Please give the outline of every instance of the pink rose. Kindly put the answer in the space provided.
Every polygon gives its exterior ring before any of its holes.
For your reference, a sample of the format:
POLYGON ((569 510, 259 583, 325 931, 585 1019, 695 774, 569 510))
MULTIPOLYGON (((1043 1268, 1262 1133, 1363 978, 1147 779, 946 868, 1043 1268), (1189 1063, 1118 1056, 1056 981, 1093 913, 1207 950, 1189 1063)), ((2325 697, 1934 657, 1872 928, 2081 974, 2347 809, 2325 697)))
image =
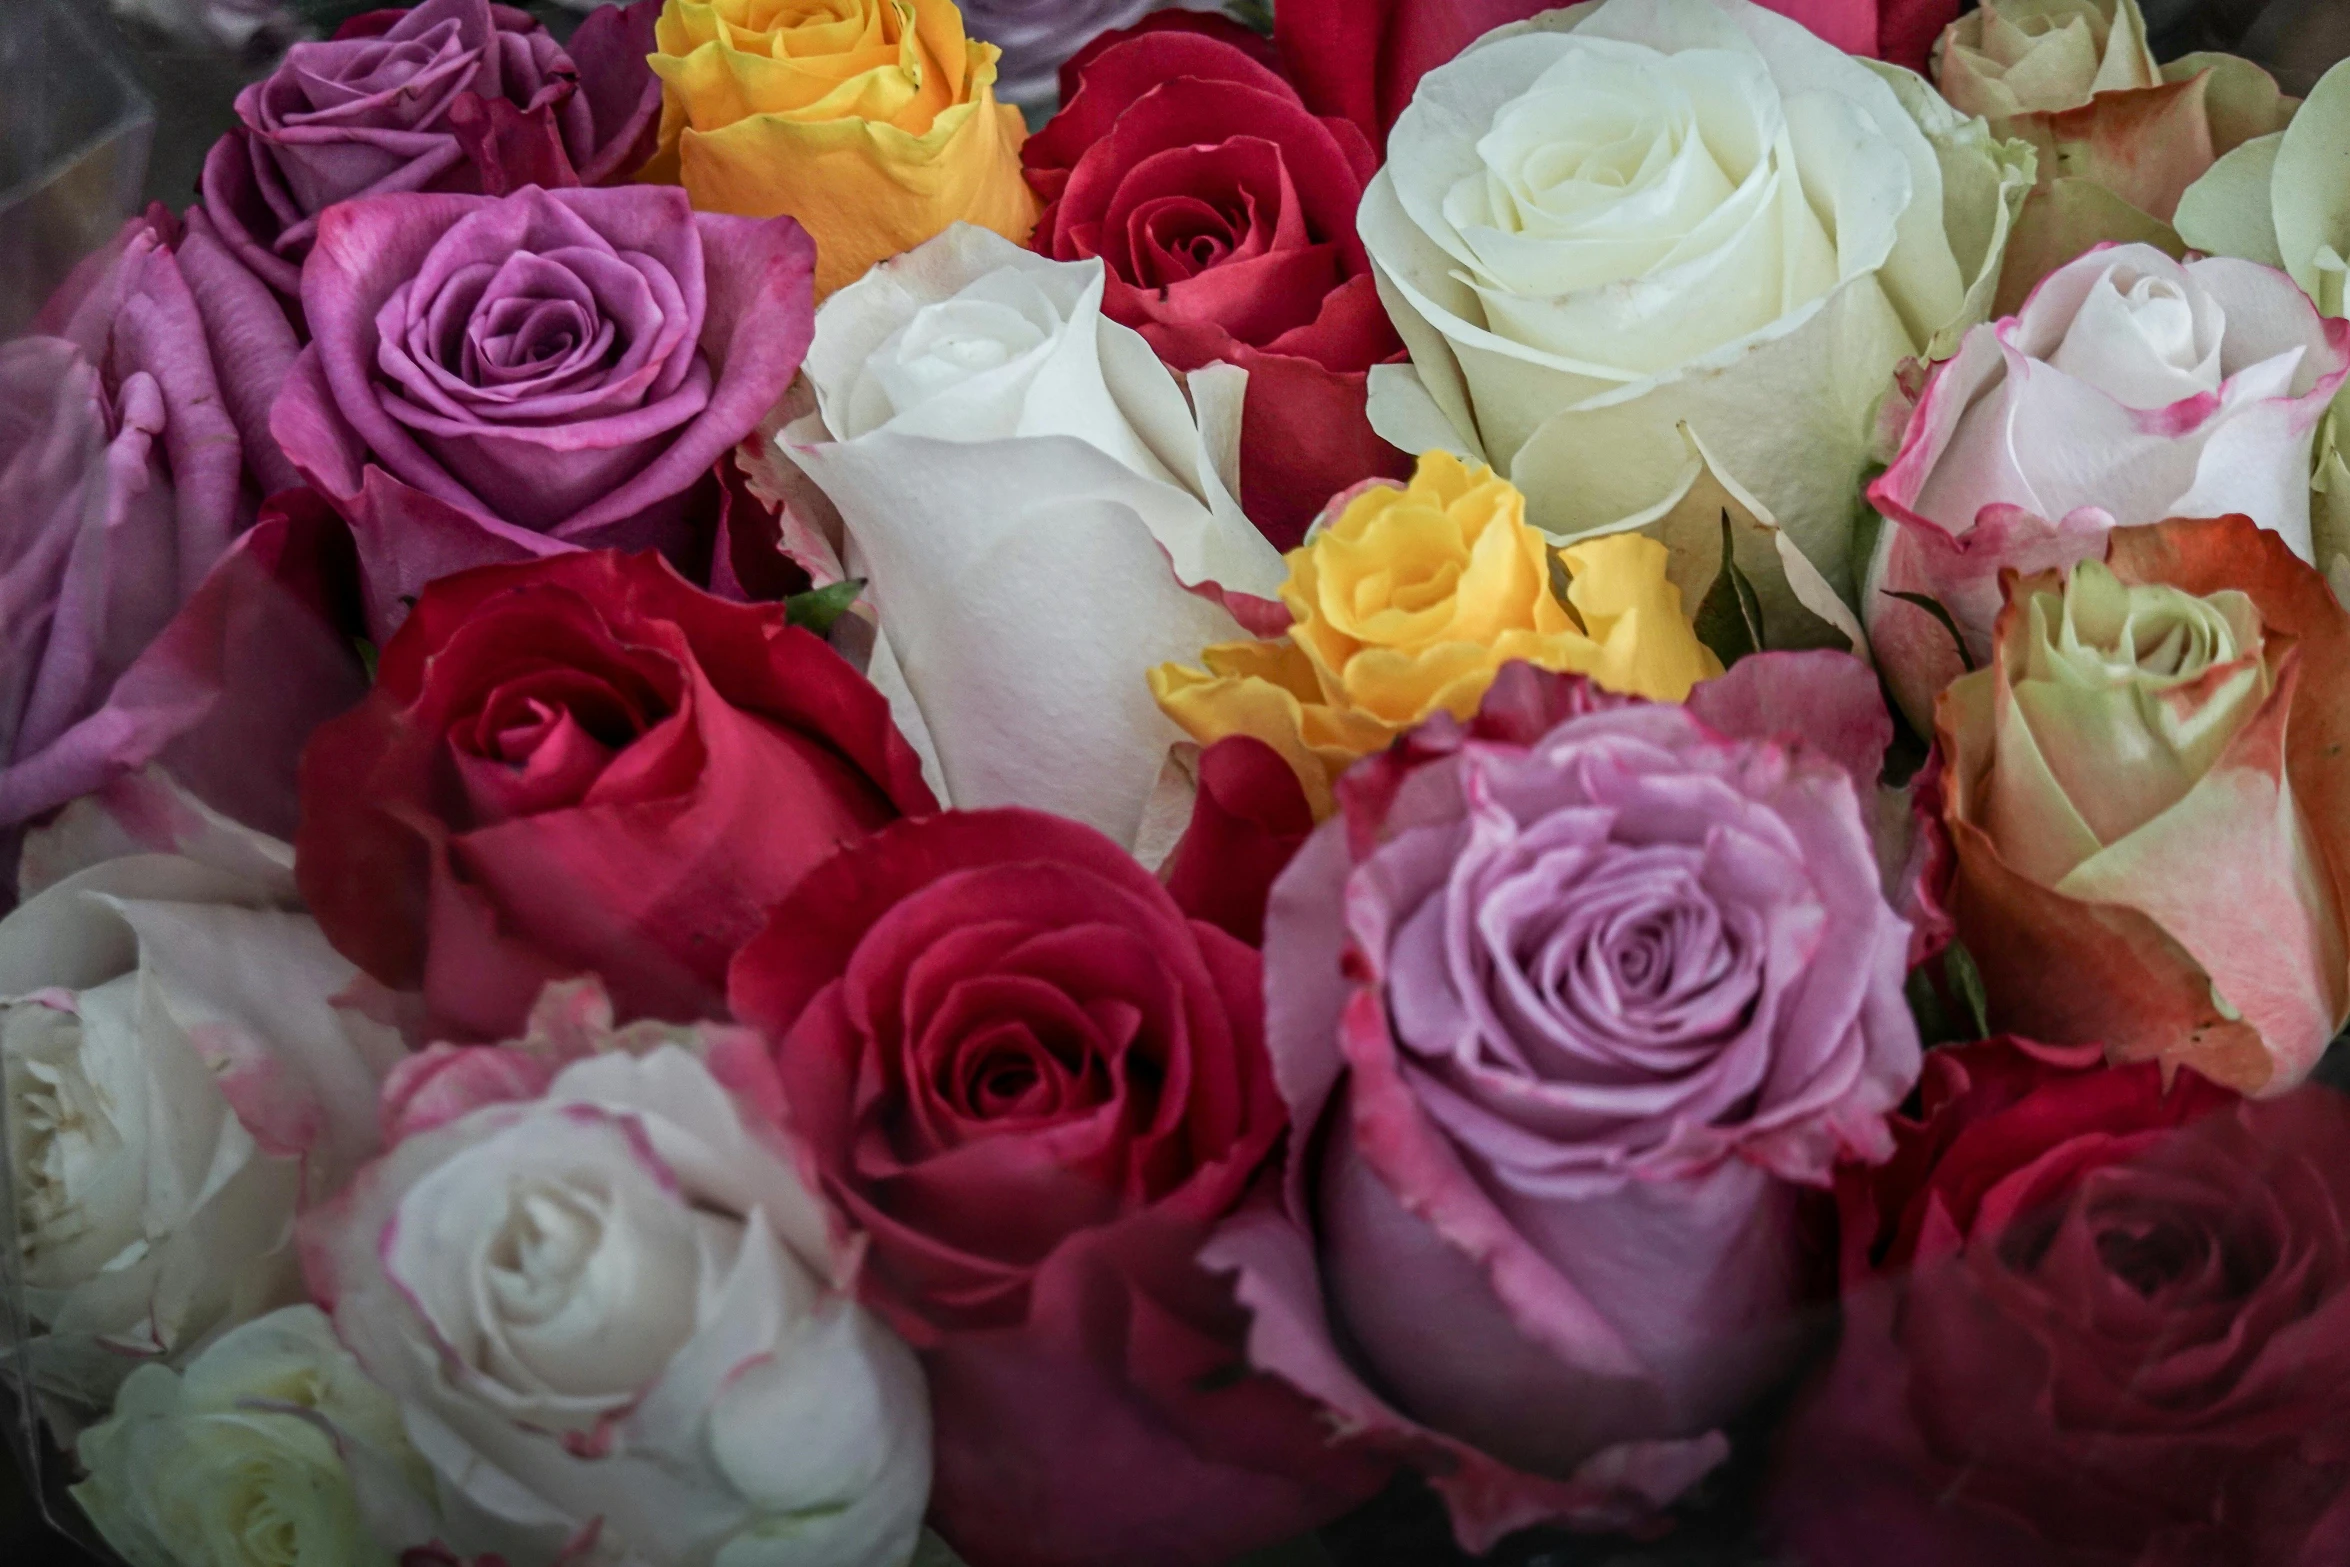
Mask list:
POLYGON ((310 725, 358 697, 357 657, 326 609, 343 568, 331 520, 306 492, 289 492, 251 533, 261 498, 300 481, 267 431, 267 409, 296 352, 292 330, 275 298, 229 257, 199 211, 181 226, 158 206, 75 272, 26 337, 0 346, 0 829, 162 758, 210 803, 277 833, 292 829, 291 763, 310 725))
POLYGON ((1532 1522, 1628 1525, 1677 1496, 1727 1453, 1720 1427, 1791 1366, 1811 1285, 1799 1219, 1804 1186, 1824 1186, 1838 1157, 1883 1157, 1884 1117, 1917 1075, 1920 1046, 1901 994, 1910 929, 1886 902, 1863 813, 1890 728, 1866 670, 1845 655, 1764 654, 1697 690, 1688 709, 1603 697, 1582 682, 1512 666, 1472 724, 1433 723, 1341 782, 1342 815, 1321 827, 1276 885, 1267 918, 1268 1044, 1293 1123, 1286 1214, 1247 1215, 1225 1226, 1204 1256, 1239 1273, 1253 1362, 1326 1401, 1338 1426, 1399 1447, 1427 1469, 1470 1551, 1532 1522), (1783 712, 1808 712, 1823 746, 1767 741, 1783 712))
POLYGON ((2312 558, 2309 478, 2315 427, 2350 370, 2350 323, 2325 320, 2285 274, 2241 260, 2213 259, 2181 265, 2146 245, 2098 248, 2050 275, 2015 317, 1969 331, 1956 357, 1936 369, 1907 424, 1898 457, 1868 492, 1885 521, 1866 580, 1863 609, 1876 657, 1913 725, 1930 730, 1934 695, 1968 667, 1987 663, 2001 601, 2000 572, 2054 570, 2100 554, 2113 527, 2242 513, 2280 536, 2304 559, 2312 558), (1965 658, 1938 616, 1902 594, 1930 597, 1952 616, 1966 644, 1965 658))

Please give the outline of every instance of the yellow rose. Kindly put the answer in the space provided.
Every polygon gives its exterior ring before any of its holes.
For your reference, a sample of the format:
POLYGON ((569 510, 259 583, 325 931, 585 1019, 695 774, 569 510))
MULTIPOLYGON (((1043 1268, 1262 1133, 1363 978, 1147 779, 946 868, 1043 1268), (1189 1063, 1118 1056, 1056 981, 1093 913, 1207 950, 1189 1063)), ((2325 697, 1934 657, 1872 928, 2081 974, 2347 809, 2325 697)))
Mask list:
POLYGON ((1038 211, 1018 160, 1025 129, 1019 110, 995 100, 997 48, 966 38, 960 13, 951 0, 665 0, 650 63, 665 85, 660 151, 644 177, 682 182, 695 208, 761 218, 789 214, 808 228, 818 247, 816 287, 820 297, 854 280, 873 264, 924 242, 959 220, 1026 242, 1038 211))
POLYGON ((1347 766, 1440 712, 1471 715, 1502 666, 1514 661, 1585 675, 1614 690, 1677 703, 1697 681, 1721 672, 1718 660, 1698 641, 1668 576, 1666 547, 1638 533, 1601 537, 1555 552, 1526 520, 1524 495, 1483 466, 1471 468, 1443 451, 1424 455, 1409 486, 1368 489, 1286 560, 1290 573, 1281 595, 1294 624, 1283 640, 1219 645, 1203 651, 1204 670, 1166 664, 1151 672, 1152 691, 1171 718, 1203 745, 1238 733, 1271 744, 1299 774, 1317 818, 1332 810, 1331 784, 1347 766), (1554 557, 1569 579, 1563 604, 1552 583, 1554 557))

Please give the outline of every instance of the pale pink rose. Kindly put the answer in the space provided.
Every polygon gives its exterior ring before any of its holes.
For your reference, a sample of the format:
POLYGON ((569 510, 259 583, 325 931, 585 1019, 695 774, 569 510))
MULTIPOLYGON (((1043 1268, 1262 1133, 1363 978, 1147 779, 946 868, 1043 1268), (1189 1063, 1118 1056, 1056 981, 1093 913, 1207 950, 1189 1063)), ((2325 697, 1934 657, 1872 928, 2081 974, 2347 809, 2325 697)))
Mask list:
POLYGON ((2323 319, 2285 273, 2230 258, 2179 264, 2148 245, 2101 247, 2051 274, 2014 317, 1970 331, 1956 356, 1936 370, 1907 425, 1898 457, 1868 492, 1884 523, 1865 582, 1863 610, 1877 659, 1912 724, 1930 730, 1934 695, 1968 667, 1987 663, 2000 602, 1999 572, 2057 569, 2100 554, 2113 527, 2243 513, 2312 558, 2309 478, 2315 429, 2350 368, 2350 322, 2323 319), (1933 612, 1900 594, 1930 597, 1955 621, 1967 653, 1933 612))

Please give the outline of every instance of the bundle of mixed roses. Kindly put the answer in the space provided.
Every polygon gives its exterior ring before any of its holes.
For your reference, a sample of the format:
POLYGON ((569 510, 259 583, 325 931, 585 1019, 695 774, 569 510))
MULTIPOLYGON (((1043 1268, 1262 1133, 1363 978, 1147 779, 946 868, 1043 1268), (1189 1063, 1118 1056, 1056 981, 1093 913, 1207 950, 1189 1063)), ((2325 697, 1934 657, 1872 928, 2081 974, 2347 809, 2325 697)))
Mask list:
POLYGON ((1347 1561, 1366 1534, 1521 1562, 1578 1535, 1731 1563, 2329 1567, 2350 1560, 2350 1103, 2326 1054, 2350 1016, 2350 70, 2299 103, 2243 59, 2154 60, 2137 0, 1329 0, 1213 12, 1110 0, 644 0, 595 9, 566 37, 489 0, 422 0, 299 44, 240 97, 191 207, 137 217, 0 354, 0 1062, 5 1064, 5 1368, 89 1523, 133 1567, 1182 1567, 1347 1561))

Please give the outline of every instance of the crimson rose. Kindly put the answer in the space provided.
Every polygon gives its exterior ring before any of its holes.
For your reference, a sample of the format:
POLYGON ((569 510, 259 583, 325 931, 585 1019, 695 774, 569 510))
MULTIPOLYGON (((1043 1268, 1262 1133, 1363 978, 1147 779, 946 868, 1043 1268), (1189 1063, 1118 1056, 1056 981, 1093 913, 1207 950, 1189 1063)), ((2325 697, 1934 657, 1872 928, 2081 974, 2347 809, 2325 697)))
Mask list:
POLYGON ((829 1193, 870 1241, 866 1296, 925 1356, 936 1428, 932 1519, 970 1567, 1209 1567, 1317 1525, 1377 1485, 1381 1467, 1328 1446, 1330 1434, 1291 1389, 1242 1365, 1243 1314, 1193 1258, 1210 1228, 1244 1201, 1287 1125, 1265 1051, 1257 953, 1213 926, 1187 919, 1158 882, 1106 836, 1058 816, 1015 809, 947 814, 887 827, 811 872, 734 962, 729 990, 736 1014, 774 1042, 771 1062, 722 1053, 713 1064, 739 1085, 757 1085, 811 1151, 829 1193))
POLYGON ((2350 1554, 2350 1097, 2316 1086, 2277 1100, 2246 1102, 2182 1069, 2168 1090, 2155 1063, 2103 1068, 2096 1046, 2060 1048, 2000 1039, 1929 1054, 1918 1119, 1895 1119, 1896 1155, 1880 1168, 1841 1173, 1847 1320, 1837 1360, 1785 1433, 1772 1511, 1808 1567, 2322 1567, 2350 1554))
POLYGON ((725 966, 773 902, 831 850, 902 814, 935 810, 915 754, 892 725, 886 700, 820 638, 788 625, 782 607, 729 604, 693 588, 656 556, 581 551, 523 565, 480 568, 432 583, 381 655, 375 687, 364 704, 318 731, 303 758, 296 877, 326 936, 353 961, 395 988, 420 988, 446 1037, 513 1038, 545 981, 600 972, 622 1017, 721 1017, 725 966))
POLYGON ((1171 12, 1150 25, 1098 38, 1064 68, 1065 107, 1022 150, 1031 185, 1047 202, 1031 244, 1058 261, 1101 257, 1107 270, 1104 313, 1139 331, 1170 367, 1183 372, 1222 360, 1249 371, 1241 452, 1242 507, 1279 548, 1292 548, 1333 493, 1370 476, 1409 477, 1411 459, 1372 434, 1365 411, 1368 370, 1404 352, 1380 302, 1354 216, 1378 160, 1355 125, 1310 114, 1288 83, 1255 56, 1253 34, 1219 18, 1171 12))

